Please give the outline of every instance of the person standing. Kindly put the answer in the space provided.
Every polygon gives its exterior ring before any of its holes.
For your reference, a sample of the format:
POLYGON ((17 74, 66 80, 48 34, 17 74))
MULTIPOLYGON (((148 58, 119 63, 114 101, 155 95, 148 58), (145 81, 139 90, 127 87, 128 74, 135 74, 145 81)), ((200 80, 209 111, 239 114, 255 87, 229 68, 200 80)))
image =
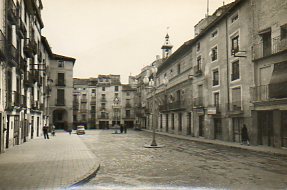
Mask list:
POLYGON ((43 127, 44 139, 49 139, 48 131, 48 127, 46 126, 43 127))
POLYGON ((245 124, 244 123, 241 131, 242 143, 243 144, 249 145, 249 139, 248 132, 247 128, 245 124))

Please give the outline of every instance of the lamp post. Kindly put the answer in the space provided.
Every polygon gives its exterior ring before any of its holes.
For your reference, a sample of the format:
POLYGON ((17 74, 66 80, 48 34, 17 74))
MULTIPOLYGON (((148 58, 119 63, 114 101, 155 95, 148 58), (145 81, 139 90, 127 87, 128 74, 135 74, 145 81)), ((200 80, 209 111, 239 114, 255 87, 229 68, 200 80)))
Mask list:
POLYGON ((150 89, 151 89, 152 93, 152 130, 153 128, 152 137, 152 142, 150 145, 146 145, 143 147, 150 148, 159 148, 164 146, 162 145, 158 145, 156 142, 155 136, 156 126, 156 122, 155 111, 156 113, 155 107, 155 103, 156 87, 155 82, 156 78, 157 68, 154 66, 153 66, 148 70, 147 71, 147 75, 144 77, 143 82, 147 87, 145 88, 150 89))
POLYGON ((119 110, 120 106, 119 108, 119 101, 120 101, 118 97, 115 97, 114 102, 113 100, 114 105, 113 106, 114 110, 115 122, 116 122, 115 127, 115 134, 119 133, 117 131, 118 124, 119 110))

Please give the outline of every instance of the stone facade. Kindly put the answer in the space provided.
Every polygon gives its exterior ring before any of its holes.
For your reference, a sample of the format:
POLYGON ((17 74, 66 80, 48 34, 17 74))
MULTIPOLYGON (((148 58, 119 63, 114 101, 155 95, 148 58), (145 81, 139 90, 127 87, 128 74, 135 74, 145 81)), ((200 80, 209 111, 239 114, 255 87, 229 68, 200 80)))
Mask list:
POLYGON ((85 128, 91 129, 95 128, 100 129, 106 129, 112 127, 117 123, 122 125, 124 124, 131 128, 134 126, 134 94, 135 88, 132 87, 132 85, 127 85, 121 84, 120 79, 120 75, 99 75, 98 78, 94 78, 84 79, 74 78, 74 89, 73 93, 74 95, 73 104, 74 104, 73 108, 74 128, 78 125, 83 125, 87 127, 85 128))
MULTIPOLYGON (((241 130, 244 124, 247 126, 251 143, 255 145, 264 145, 278 147, 286 146, 286 125, 286 86, 286 78, 283 71, 286 67, 286 25, 287 21, 286 2, 282 0, 274 2, 254 0, 238 0, 219 8, 212 14, 201 20, 195 27, 195 37, 186 42, 167 58, 163 58, 157 72, 155 100, 156 106, 155 112, 157 130, 172 133, 241 143, 241 130), (168 80, 167 85, 162 82, 168 80)), ((151 109, 145 113, 145 108, 140 105, 137 113, 142 116, 141 120, 146 123, 141 127, 150 128, 152 118, 148 114, 151 109)), ((147 105, 152 104, 152 94, 143 92, 142 85, 139 81, 138 90, 142 100, 147 99, 147 105)), ((144 77, 145 73, 141 72, 137 77, 140 81, 144 77)))
POLYGON ((42 36, 41 31, 44 26, 41 16, 41 12, 43 8, 42 0, 5 0, 0 2, 0 82, 0 153, 12 146, 21 144, 34 138, 42 136, 42 132, 43 126, 49 126, 49 105, 50 89, 49 84, 51 71, 49 70, 50 64, 50 60, 53 56, 49 45, 46 38, 42 36))

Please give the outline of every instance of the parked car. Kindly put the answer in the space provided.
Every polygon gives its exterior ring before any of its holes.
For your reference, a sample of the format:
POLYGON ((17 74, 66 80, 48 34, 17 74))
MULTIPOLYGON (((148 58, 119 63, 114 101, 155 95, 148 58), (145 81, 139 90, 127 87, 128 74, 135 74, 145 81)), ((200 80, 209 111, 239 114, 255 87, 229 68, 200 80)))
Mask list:
POLYGON ((85 126, 79 125, 81 126, 77 126, 77 130, 76 131, 77 135, 81 135, 85 134, 85 126))

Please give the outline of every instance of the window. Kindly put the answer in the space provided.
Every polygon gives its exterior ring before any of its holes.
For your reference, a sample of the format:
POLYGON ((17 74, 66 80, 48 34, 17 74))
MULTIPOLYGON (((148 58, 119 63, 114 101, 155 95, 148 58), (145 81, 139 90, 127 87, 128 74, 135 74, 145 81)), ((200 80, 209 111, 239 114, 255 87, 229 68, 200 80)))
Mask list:
POLYGON ((58 67, 63 68, 64 68, 64 61, 58 61, 58 67))
POLYGON ((105 87, 102 87, 102 91, 105 91, 105 87))
POLYGON ((105 103, 101 103, 101 107, 104 108, 105 108, 106 103, 105 105, 105 103))
POLYGON ((262 41, 263 45, 262 43, 263 48, 262 46, 263 50, 263 56, 267 56, 271 55, 272 50, 271 45, 272 45, 271 38, 271 30, 269 30, 261 34, 262 41))
POLYGON ((65 73, 58 73, 58 81, 57 85, 60 86, 65 86, 65 73))
POLYGON ((213 61, 217 60, 217 46, 211 49, 211 60, 213 61))
POLYGON ((231 17, 231 23, 234 23, 237 19, 238 21, 238 14, 235 14, 235 15, 231 17))
POLYGON ((96 108, 96 106, 91 106, 91 111, 94 112, 95 112, 96 108))
POLYGON ((84 120, 86 120, 86 115, 84 113, 82 116, 82 120, 86 121, 84 120))
POLYGON ((115 86, 115 90, 116 92, 120 89, 119 88, 118 86, 115 86))
POLYGON ((232 63, 232 72, 231 76, 232 74, 231 79, 232 81, 236 80, 240 78, 239 63, 239 61, 236 61, 232 63))
POLYGON ((281 27, 281 40, 285 39, 286 41, 287 37, 287 24, 286 24, 282 26, 281 27))
POLYGON ((233 37, 231 41, 232 43, 232 47, 231 54, 233 55, 239 51, 239 35, 238 35, 234 37, 233 37))
POLYGON ((216 70, 213 70, 213 84, 212 82, 213 86, 219 85, 219 73, 218 69, 214 69, 216 70))
POLYGON ((177 72, 179 75, 181 71, 181 67, 180 62, 177 66, 177 72))
POLYGON ((213 102, 214 100, 214 105, 215 107, 219 107, 219 92, 215 92, 214 95, 214 99, 213 102))
POLYGON ((181 131, 182 131, 182 113, 178 113, 178 128, 179 126, 178 130, 181 131))
POLYGON ((194 72, 196 73, 200 73, 201 71, 202 64, 201 60, 201 56, 198 56, 197 59, 197 64, 196 64, 194 72))
POLYGON ((96 93, 96 89, 92 89, 92 93, 96 93))
POLYGON ((213 31, 211 34, 211 38, 215 38, 217 36, 218 32, 217 30, 213 31))
POLYGON ((199 50, 200 52, 200 43, 198 42, 196 46, 197 53, 199 50))
POLYGON ((233 88, 232 91, 232 101, 231 106, 232 104, 232 110, 241 110, 241 88, 239 87, 235 87, 237 88, 233 88))
POLYGON ((61 106, 65 105, 65 93, 64 89, 58 89, 57 92, 57 105, 61 106))
POLYGON ((129 118, 131 116, 130 111, 131 110, 126 110, 126 117, 129 118))

